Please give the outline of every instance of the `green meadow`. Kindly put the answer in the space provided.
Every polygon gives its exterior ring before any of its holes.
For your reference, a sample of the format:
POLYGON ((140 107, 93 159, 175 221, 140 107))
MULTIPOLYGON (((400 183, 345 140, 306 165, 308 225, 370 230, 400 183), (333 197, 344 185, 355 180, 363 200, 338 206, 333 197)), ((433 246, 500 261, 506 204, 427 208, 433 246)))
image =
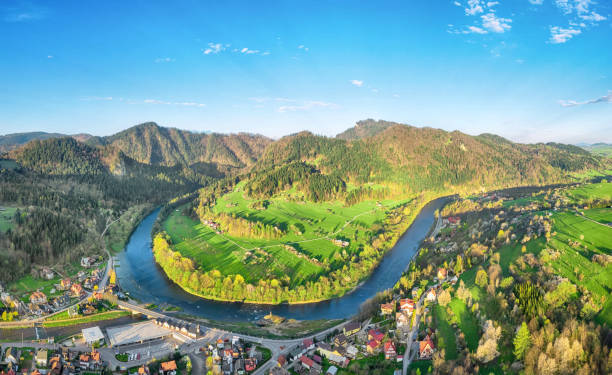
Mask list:
POLYGON ((17 209, 16 207, 12 207, 0 206, 0 232, 5 232, 13 227, 13 223, 12 219, 17 209))
POLYGON ((270 240, 230 236, 223 234, 218 234, 212 229, 196 220, 183 215, 181 209, 172 212, 163 223, 163 228, 170 236, 174 249, 194 260, 205 271, 216 269, 225 275, 232 274, 242 274, 248 283, 271 276, 275 277, 290 276, 292 285, 298 285, 307 280, 313 280, 324 271, 324 265, 340 255, 346 257, 361 251, 365 243, 369 243, 374 229, 381 225, 389 210, 405 203, 409 200, 369 201, 346 207, 342 202, 320 202, 296 201, 283 194, 268 200, 269 204, 266 209, 251 208, 256 201, 245 197, 242 189, 243 185, 238 185, 233 191, 219 198, 213 211, 217 213, 224 212, 255 222, 259 222, 285 229, 285 233, 281 238, 270 240), (331 239, 342 239, 349 242, 349 246, 343 248, 332 243, 331 239), (256 258, 255 262, 244 262, 247 257, 256 258), (290 245, 295 251, 288 250, 284 245, 290 245))

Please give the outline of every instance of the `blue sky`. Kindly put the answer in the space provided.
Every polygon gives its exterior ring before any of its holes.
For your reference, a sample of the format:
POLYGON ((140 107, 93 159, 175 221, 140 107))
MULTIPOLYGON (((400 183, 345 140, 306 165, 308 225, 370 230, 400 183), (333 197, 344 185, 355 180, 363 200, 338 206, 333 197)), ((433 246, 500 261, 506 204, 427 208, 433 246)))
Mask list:
POLYGON ((235 132, 244 131, 278 137, 302 130, 333 136, 362 119, 374 118, 477 134, 489 131, 517 141, 612 142, 612 2, 601 0, 547 0, 297 1, 58 1, 0 0, 0 134, 35 130, 106 135, 146 121, 197 131, 235 132))

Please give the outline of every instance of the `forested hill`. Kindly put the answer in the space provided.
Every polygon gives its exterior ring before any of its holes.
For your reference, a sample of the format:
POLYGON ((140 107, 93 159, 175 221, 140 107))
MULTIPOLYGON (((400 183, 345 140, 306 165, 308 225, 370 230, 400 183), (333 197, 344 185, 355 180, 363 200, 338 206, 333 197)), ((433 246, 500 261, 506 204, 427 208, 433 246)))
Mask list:
POLYGON ((134 160, 147 164, 168 166, 179 165, 190 165, 196 163, 214 163, 220 166, 239 168, 250 165, 259 158, 265 148, 272 140, 262 136, 241 133, 225 135, 212 133, 196 133, 178 129, 161 127, 154 123, 143 123, 108 137, 96 138, 95 142, 115 147, 134 160))
POLYGON ((4 135, 0 135, 0 153, 7 152, 26 144, 27 143, 34 140, 42 140, 52 138, 65 137, 66 135, 61 134, 57 133, 35 132, 29 132, 25 133, 16 133, 4 135))
POLYGON ((336 138, 347 140, 353 140, 360 139, 373 136, 383 131, 392 126, 401 125, 397 123, 380 120, 367 119, 367 120, 358 121, 354 127, 348 129, 343 132, 336 135, 336 138))
POLYGON ((400 185, 414 192, 426 190, 453 190, 461 187, 478 188, 495 188, 499 187, 560 182, 570 173, 601 167, 602 159, 576 147, 557 144, 517 144, 498 136, 489 135, 471 136, 457 131, 451 132, 429 128, 420 128, 397 124, 387 127, 375 135, 352 141, 318 136, 305 132, 283 138, 268 147, 256 169, 263 169, 293 161, 302 161, 315 166, 324 174, 341 178, 347 182, 359 184, 369 182, 378 183, 382 182, 400 185))

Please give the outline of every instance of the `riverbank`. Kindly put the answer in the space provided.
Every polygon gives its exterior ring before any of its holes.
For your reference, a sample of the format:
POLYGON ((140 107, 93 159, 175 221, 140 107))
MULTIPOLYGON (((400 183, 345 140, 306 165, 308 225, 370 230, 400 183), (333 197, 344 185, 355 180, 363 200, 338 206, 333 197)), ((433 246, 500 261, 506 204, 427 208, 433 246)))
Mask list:
POLYGON ((270 313, 290 319, 301 320, 316 320, 345 319, 355 315, 362 304, 380 291, 393 287, 418 249, 419 245, 432 228, 436 211, 443 207, 447 200, 443 198, 429 202, 419 211, 413 210, 414 217, 408 229, 399 238, 393 248, 387 251, 369 277, 358 284, 350 293, 346 293, 341 297, 314 303, 302 304, 288 304, 264 305, 249 303, 215 301, 201 298, 187 292, 171 281, 156 263, 151 250, 151 230, 156 219, 158 211, 145 218, 134 232, 127 245, 125 251, 118 254, 118 260, 121 266, 117 268, 118 281, 124 291, 129 293, 131 297, 145 304, 152 303, 158 305, 173 305, 179 307, 183 313, 196 317, 227 322, 253 322, 270 313))
MULTIPOLYGON (((193 259, 183 254, 183 245, 177 251, 174 244, 164 233, 156 235, 153 248, 154 258, 167 277, 184 291, 196 297, 211 301, 245 303, 268 306, 281 305, 297 306, 318 303, 340 298, 355 291, 368 280, 389 252, 394 248, 410 227, 423 208, 445 194, 427 193, 414 198, 388 212, 384 216, 386 231, 368 239, 368 243, 372 241, 375 248, 369 258, 362 259, 358 262, 347 262, 344 267, 319 276, 308 288, 311 294, 325 294, 320 297, 302 298, 303 294, 300 288, 308 287, 303 284, 291 287, 282 287, 276 279, 263 280, 265 294, 258 290, 263 279, 256 280, 258 284, 247 284, 245 275, 231 277, 215 270, 212 274, 199 270, 193 259), (184 266, 190 262, 196 269, 190 271, 184 266), (209 291, 209 293, 194 289, 194 286, 209 291), (218 281, 223 281, 223 287, 219 287, 218 281), (344 288, 345 280, 350 280, 344 288), (236 287, 240 288, 237 294, 236 287), (337 281, 342 278, 342 283, 337 281), (255 298, 249 297, 256 294, 255 298)), ((252 249, 246 249, 246 254, 263 250, 264 248, 289 246, 285 243, 265 245, 252 249)), ((334 237, 329 234, 319 238, 302 240, 301 242, 323 240, 326 244, 334 237)), ((335 231, 336 235, 354 221, 354 217, 340 224, 341 229, 335 231)), ((206 245, 210 252, 216 252, 210 245, 206 245)), ((184 241, 188 233, 183 233, 180 237, 184 241)), ((211 232, 208 236, 214 239, 215 234, 211 232)), ((276 258, 283 255, 272 252, 276 258)), ((288 242, 295 245, 299 242, 288 242)), ((338 254, 335 249, 332 254, 338 254)))

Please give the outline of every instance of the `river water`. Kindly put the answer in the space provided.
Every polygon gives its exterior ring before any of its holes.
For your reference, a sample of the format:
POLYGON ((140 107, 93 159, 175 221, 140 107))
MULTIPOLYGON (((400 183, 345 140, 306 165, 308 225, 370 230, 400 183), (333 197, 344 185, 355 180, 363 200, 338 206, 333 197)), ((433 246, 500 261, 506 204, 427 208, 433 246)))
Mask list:
POLYGON ((380 264, 368 279, 350 293, 338 298, 321 302, 298 305, 289 305, 285 304, 276 306, 221 302, 206 300, 187 293, 167 278, 159 266, 155 263, 152 251, 152 240, 151 233, 152 227, 159 213, 159 208, 144 218, 132 234, 124 250, 117 257, 118 261, 117 274, 120 286, 134 298, 144 303, 169 304, 180 307, 184 313, 210 319, 230 321, 254 321, 271 312, 276 315, 299 320, 347 318, 357 313, 361 304, 378 292, 393 287, 417 251, 420 243, 427 235, 435 220, 435 211, 441 208, 449 198, 439 198, 429 203, 423 208, 409 228, 390 251, 385 256, 380 264))

